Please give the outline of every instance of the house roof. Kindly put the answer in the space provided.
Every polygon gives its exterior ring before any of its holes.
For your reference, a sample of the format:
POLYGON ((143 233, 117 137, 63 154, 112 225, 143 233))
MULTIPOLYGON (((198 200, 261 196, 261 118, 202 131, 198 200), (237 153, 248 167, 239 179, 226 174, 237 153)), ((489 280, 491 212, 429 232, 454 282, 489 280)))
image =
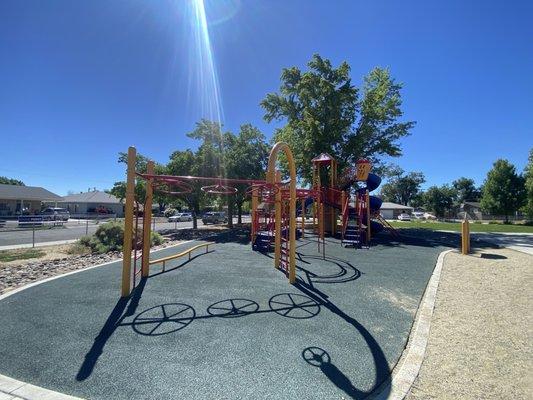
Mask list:
POLYGON ((390 202, 383 202, 381 206, 381 209, 393 209, 409 210, 413 210, 413 207, 405 206, 403 205, 390 202))
POLYGON ((111 194, 105 192, 99 191, 90 191, 90 192, 68 195, 63 197, 61 203, 89 203, 112 204, 119 204, 120 200, 116 197, 111 194))
POLYGON ((12 185, 4 184, 0 184, 0 199, 5 200, 12 200, 55 201, 59 201, 63 198, 41 187, 25 186, 12 185))
POLYGON ((463 203, 463 207, 465 205, 467 206, 479 208, 481 207, 481 203, 479 202, 466 201, 463 203))

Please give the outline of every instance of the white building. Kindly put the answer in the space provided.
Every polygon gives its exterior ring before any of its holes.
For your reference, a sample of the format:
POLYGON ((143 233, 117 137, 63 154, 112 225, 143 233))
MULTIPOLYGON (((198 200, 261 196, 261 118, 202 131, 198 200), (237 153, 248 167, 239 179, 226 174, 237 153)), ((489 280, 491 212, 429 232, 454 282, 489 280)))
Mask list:
POLYGON ((413 207, 406 206, 390 202, 383 202, 380 211, 381 216, 385 219, 397 219, 398 215, 405 213, 411 215, 413 211, 413 207))
POLYGON ((4 184, 0 184, 0 217, 15 217, 24 214, 35 214, 39 212, 45 202, 54 205, 63 199, 61 197, 41 187, 25 186, 12 185, 4 184))
POLYGON ((58 206, 65 208, 69 211, 72 217, 78 216, 82 217, 88 214, 95 214, 102 215, 111 214, 121 218, 124 214, 124 205, 118 198, 108 193, 100 191, 90 191, 83 193, 75 194, 64 196, 60 202, 58 202, 58 206))

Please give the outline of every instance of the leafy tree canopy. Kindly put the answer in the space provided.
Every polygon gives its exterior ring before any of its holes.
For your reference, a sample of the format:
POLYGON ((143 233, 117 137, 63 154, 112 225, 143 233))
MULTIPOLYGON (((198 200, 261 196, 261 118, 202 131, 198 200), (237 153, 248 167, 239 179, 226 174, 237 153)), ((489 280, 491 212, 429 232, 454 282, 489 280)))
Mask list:
POLYGON ((504 215, 507 221, 509 216, 518 210, 524 205, 526 197, 524 181, 523 177, 518 175, 514 166, 506 160, 500 159, 493 164, 493 168, 488 172, 487 177, 484 183, 481 201, 481 208, 490 213, 496 215, 504 215))
POLYGON ((453 206, 456 193, 454 189, 448 185, 439 186, 432 186, 423 194, 425 207, 434 212, 436 216, 441 217, 445 216, 446 212, 451 210, 453 206))
POLYGON ((388 201, 405 205, 412 205, 413 200, 417 199, 417 204, 421 202, 419 200, 420 190, 420 186, 425 182, 425 178, 423 172, 412 172, 406 173, 401 168, 397 168, 395 172, 385 185, 383 185, 381 189, 381 195, 385 201, 388 201))
POLYGON ((526 203, 524 207, 524 211, 530 220, 533 220, 533 148, 529 151, 528 163, 525 169, 524 173, 526 196, 526 203))
POLYGON ((387 69, 375 68, 364 79, 363 87, 360 91, 351 82, 349 65, 345 62, 335 69, 329 61, 316 53, 308 64, 309 70, 304 72, 295 67, 283 69, 281 77, 281 85, 279 93, 269 93, 261 103, 265 113, 264 117, 267 122, 284 120, 287 124, 275 132, 275 141, 286 141, 294 152, 298 175, 309 182, 311 175, 311 159, 322 152, 327 152, 338 159, 341 168, 356 161, 360 157, 370 158, 374 163, 383 155, 394 157, 402 155, 398 140, 408 134, 415 122, 399 122, 403 114, 401 109, 402 101, 400 91, 402 86, 393 79, 387 69))
POLYGON ((452 182, 452 186, 456 192, 456 201, 459 203, 463 203, 466 201, 479 201, 481 193, 479 189, 476 188, 474 180, 469 178, 462 177, 452 182))
POLYGON ((25 184, 21 181, 16 179, 10 178, 4 176, 0 176, 0 184, 14 185, 19 186, 25 186, 25 184))

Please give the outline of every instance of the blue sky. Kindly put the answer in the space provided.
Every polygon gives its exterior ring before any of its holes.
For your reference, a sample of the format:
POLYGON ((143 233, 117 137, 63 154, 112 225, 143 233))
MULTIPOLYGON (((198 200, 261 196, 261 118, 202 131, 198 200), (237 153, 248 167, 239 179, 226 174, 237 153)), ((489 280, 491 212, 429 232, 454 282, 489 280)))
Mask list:
MULTIPOLYGON (((220 90, 225 128, 236 131, 241 123, 254 123, 270 138, 275 125, 265 123, 259 103, 268 92, 277 91, 282 67, 304 66, 316 51, 336 65, 345 59, 351 65, 353 81, 359 85, 363 76, 375 66, 389 67, 393 76, 405 84, 403 92, 405 119, 418 121, 410 137, 403 140, 404 155, 395 161, 405 169, 425 172, 429 184, 442 184, 462 176, 472 177, 480 185, 495 158, 508 158, 521 172, 533 143, 533 1, 426 1, 206 0, 207 19, 220 90)), ((4 0, 0 1, 0 174, 21 179, 27 184, 43 186, 59 194, 95 187, 105 189, 124 176, 124 167, 117 163, 117 153, 134 144, 140 152, 164 163, 173 150, 196 146, 185 135, 205 113, 205 93, 198 93, 196 83, 201 77, 192 32, 191 1, 185 0, 60 1, 4 0)))

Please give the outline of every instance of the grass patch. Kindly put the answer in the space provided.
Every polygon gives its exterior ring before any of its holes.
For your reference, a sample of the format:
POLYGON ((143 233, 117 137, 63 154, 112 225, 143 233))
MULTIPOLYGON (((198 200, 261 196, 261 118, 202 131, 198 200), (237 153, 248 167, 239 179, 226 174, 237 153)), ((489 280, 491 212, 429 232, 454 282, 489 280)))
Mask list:
MULTIPOLYGON (((461 231, 461 223, 441 222, 419 221, 414 221, 406 222, 398 221, 389 221, 393 227, 398 228, 424 229, 435 230, 443 230, 459 232, 461 231)), ((492 224, 470 223, 470 232, 483 232, 506 233, 533 233, 533 226, 522 225, 492 224)))
POLYGON ((71 255, 83 255, 91 253, 91 249, 88 247, 84 245, 79 242, 76 242, 71 245, 68 248, 66 252, 71 255))
POLYGON ((23 260, 42 257, 46 254, 43 250, 33 249, 22 249, 10 250, 0 251, 0 262, 8 262, 18 260, 23 260))

